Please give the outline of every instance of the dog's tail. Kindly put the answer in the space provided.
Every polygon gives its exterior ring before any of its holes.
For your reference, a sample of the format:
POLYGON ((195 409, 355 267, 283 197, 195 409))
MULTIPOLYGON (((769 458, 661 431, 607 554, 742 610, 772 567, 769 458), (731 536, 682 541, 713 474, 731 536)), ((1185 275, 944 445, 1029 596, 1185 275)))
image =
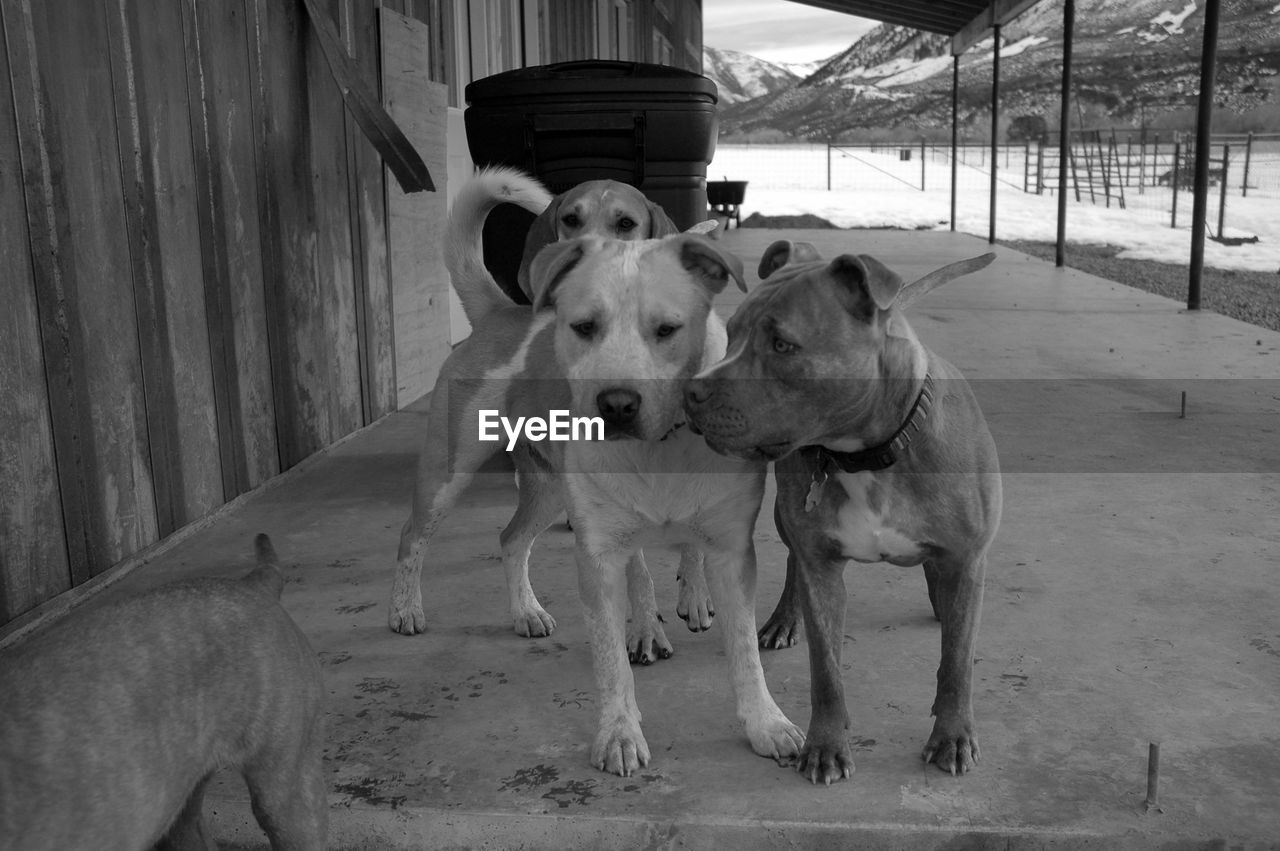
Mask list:
POLYGON ((278 600, 282 594, 284 579, 279 569, 279 560, 269 536, 260 532, 255 539, 255 547, 257 567, 241 580, 251 587, 278 600))
POLYGON ((482 240, 483 226, 489 212, 502 202, 515 204, 537 215, 543 212, 552 200, 550 194, 537 180, 518 170, 504 167, 488 167, 480 171, 465 183, 454 200, 450 213, 445 248, 445 261, 468 321, 474 324, 493 309, 512 305, 511 300, 501 290, 484 264, 482 240))

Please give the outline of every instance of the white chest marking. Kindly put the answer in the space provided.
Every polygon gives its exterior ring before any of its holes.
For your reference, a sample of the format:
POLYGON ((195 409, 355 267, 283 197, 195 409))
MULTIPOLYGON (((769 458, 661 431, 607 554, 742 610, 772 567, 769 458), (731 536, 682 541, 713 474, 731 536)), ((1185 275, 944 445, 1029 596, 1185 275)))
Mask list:
MULTIPOLYGON (((911 563, 922 555, 920 545, 892 526, 892 518, 887 516, 884 504, 873 510, 868 501, 868 489, 873 479, 872 472, 854 473, 836 472, 832 477, 846 492, 848 499, 839 509, 837 515, 837 527, 830 532, 841 544, 845 556, 859 562, 868 563, 883 561, 911 563)), ((827 487, 831 487, 834 482, 828 482, 827 487)))

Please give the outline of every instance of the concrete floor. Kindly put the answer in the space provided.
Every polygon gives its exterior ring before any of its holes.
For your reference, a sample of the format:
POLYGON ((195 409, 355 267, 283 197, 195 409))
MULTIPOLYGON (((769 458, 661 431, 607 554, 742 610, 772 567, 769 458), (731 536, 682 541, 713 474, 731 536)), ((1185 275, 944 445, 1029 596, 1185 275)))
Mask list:
MULTIPOLYGON (((1173 302, 998 248, 999 260, 982 273, 946 285, 913 308, 912 323, 922 340, 966 371, 984 402, 1005 470, 1005 512, 988 571, 974 700, 983 757, 975 772, 958 780, 922 763, 939 643, 919 569, 852 565, 844 660, 858 770, 850 780, 823 789, 752 753, 734 716, 718 630, 691 634, 675 616, 675 557, 661 552, 650 558, 675 657, 634 671, 652 762, 638 776, 618 779, 587 763, 597 708, 567 529, 555 525, 534 550, 532 583, 560 626, 550 639, 520 639, 509 626, 497 539, 515 504, 511 477, 500 464, 473 489, 433 543, 423 581, 430 632, 410 639, 387 631, 386 606, 399 529, 406 517, 423 418, 420 404, 388 417, 238 504, 111 588, 116 595, 174 578, 245 571, 255 531, 268 531, 288 566, 285 604, 321 654, 329 686, 332 843, 339 848, 564 847, 1117 848, 1275 847, 1280 838, 1280 593, 1280 335, 1210 313, 1188 313, 1173 302), (1162 744, 1160 812, 1145 812, 1148 742, 1162 744)), ((909 279, 988 247, 973 237, 938 233, 730 231, 722 242, 752 267, 775 236, 812 240, 828 257, 843 251, 875 254, 909 279)), ((779 705, 803 727, 809 716, 808 656, 803 646, 763 654, 766 676, 779 705)), ((229 844, 261 844, 238 778, 220 782, 209 804, 219 834, 229 844)), ((761 564, 757 616, 763 623, 780 592, 786 555, 770 520, 770 494, 756 535, 761 564)))

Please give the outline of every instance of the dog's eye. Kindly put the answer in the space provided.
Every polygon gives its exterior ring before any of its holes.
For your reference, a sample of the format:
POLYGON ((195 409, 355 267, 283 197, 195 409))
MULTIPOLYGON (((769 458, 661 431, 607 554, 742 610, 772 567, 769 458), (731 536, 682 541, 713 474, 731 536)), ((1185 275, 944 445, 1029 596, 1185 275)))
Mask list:
POLYGON ((570 324, 571 329, 580 337, 584 339, 590 339, 594 334, 596 329, 596 325, 594 321, 587 320, 570 324))
POLYGON ((772 348, 775 353, 782 354, 789 354, 795 351, 798 347, 794 344, 787 341, 779 337, 774 337, 772 344, 772 348))
POLYGON ((582 222, 578 215, 573 213, 571 213, 561 218, 564 225, 570 228, 577 228, 581 226, 582 222))
POLYGON ((655 332, 656 338, 663 339, 670 337, 682 327, 681 325, 664 323, 658 326, 655 332))
POLYGON ((617 223, 617 230, 624 232, 628 232, 634 229, 638 225, 635 221, 627 217, 622 217, 617 223))

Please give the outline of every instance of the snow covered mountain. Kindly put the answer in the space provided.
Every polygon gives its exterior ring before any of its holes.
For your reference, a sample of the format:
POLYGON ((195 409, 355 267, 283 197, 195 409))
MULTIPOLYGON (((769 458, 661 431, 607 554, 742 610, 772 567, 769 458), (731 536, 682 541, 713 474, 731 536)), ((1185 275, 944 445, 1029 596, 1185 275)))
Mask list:
POLYGON ((721 107, 771 94, 789 88, 801 79, 800 75, 787 68, 738 51, 704 47, 704 74, 718 86, 721 107))
MULTIPOLYGON (((952 61, 948 38, 906 28, 880 25, 806 77, 770 93, 721 107, 722 136, 783 135, 826 140, 868 128, 918 130, 949 127, 952 61)), ((1121 122, 1194 108, 1198 82, 1204 0, 1077 0, 1073 72, 1076 101, 1092 122, 1121 122)), ((1261 109, 1280 120, 1280 4, 1275 0, 1223 0, 1219 33, 1217 84, 1219 111, 1242 112, 1261 109)), ((1044 0, 1003 28, 1001 48, 1001 110, 1005 116, 1039 115, 1055 126, 1060 82, 1062 0, 1044 0)), ((992 41, 988 39, 968 49, 960 63, 960 120, 981 127, 990 99, 992 41)))

